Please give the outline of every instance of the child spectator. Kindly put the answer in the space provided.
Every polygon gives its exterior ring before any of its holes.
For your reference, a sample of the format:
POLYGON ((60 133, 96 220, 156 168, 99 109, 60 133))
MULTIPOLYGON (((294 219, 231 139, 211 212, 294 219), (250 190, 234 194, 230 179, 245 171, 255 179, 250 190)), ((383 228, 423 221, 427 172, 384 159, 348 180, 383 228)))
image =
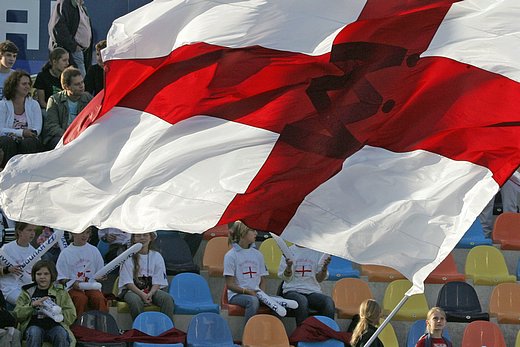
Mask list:
POLYGON ((102 40, 95 45, 96 53, 96 58, 97 64, 89 66, 85 79, 85 90, 94 96, 101 91, 104 87, 104 63, 102 59, 101 52, 102 49, 106 48, 107 44, 106 40, 102 40))
POLYGON ((116 228, 106 228, 98 230, 98 236, 99 240, 108 244, 108 250, 104 256, 106 264, 114 259, 120 254, 126 250, 131 241, 131 235, 128 233, 120 230, 116 228))
MULTIPOLYGON (((372 299, 367 299, 361 303, 359 311, 359 321, 353 332, 351 339, 351 346, 356 347, 364 347, 365 345, 375 332, 377 330, 375 326, 379 321, 381 314, 381 309, 378 303, 372 299)), ((373 347, 384 347, 383 343, 381 342, 379 338, 376 338, 371 345, 373 347)))
POLYGON ((4 84, 6 80, 14 70, 12 68, 16 61, 17 56, 18 52, 18 47, 12 42, 8 40, 0 43, 0 101, 4 97, 3 88, 4 88, 4 84))
POLYGON ((26 284, 31 283, 31 268, 25 268, 23 271, 20 266, 25 260, 35 252, 35 248, 30 244, 35 235, 36 226, 31 224, 20 222, 16 222, 15 227, 15 241, 5 244, 1 249, 2 256, 6 258, 11 264, 10 266, 4 259, 0 259, 0 264, 3 269, 0 275, 0 289, 3 293, 7 302, 14 306, 21 292, 21 287, 26 284), (25 270, 25 276, 22 276, 25 270))
POLYGON ((34 85, 36 97, 35 98, 38 102, 41 109, 46 110, 49 97, 62 90, 61 82, 60 80, 61 74, 69 65, 69 53, 64 48, 56 47, 49 53, 49 60, 43 67, 41 72, 37 76, 34 85))
POLYGON ((20 328, 25 339, 27 347, 41 347, 44 341, 52 342, 53 346, 58 347, 66 347, 75 345, 75 337, 69 329, 69 325, 73 323, 76 318, 76 311, 73 303, 69 295, 62 285, 53 285, 57 277, 57 273, 55 265, 51 261, 40 260, 33 266, 31 276, 34 283, 23 286, 22 294, 18 298, 14 312, 20 324, 20 328), (46 299, 51 299, 55 304, 61 308, 61 313, 63 316, 63 321, 57 322, 41 311, 43 303, 46 299))
POLYGON ((416 347, 425 347, 429 346, 442 347, 452 347, 452 343, 446 338, 442 336, 443 331, 446 326, 446 315, 444 311, 439 307, 432 307, 427 314, 426 325, 427 333, 420 338, 416 344, 416 347))
POLYGON ((268 275, 263 256, 259 251, 252 246, 256 239, 257 234, 256 230, 249 228, 239 220, 232 225, 229 237, 229 242, 233 247, 225 254, 224 261, 224 273, 226 284, 228 290, 227 294, 229 303, 241 306, 245 308, 245 321, 247 322, 251 317, 257 313, 260 303, 255 293, 260 289, 265 290, 265 283, 264 276, 268 275))
POLYGON ((154 304, 159 307, 161 312, 165 314, 173 320, 174 301, 170 294, 160 289, 168 286, 165 263, 161 254, 151 249, 153 246, 153 240, 158 236, 154 231, 153 233, 135 234, 130 235, 132 244, 139 243, 143 245, 140 251, 124 262, 120 269, 119 285, 120 295, 129 306, 132 318, 135 319, 138 315, 144 311, 144 306, 154 304))
POLYGON ((107 302, 101 291, 97 290, 84 290, 80 289, 79 282, 88 282, 91 277, 104 266, 103 258, 97 248, 88 243, 92 228, 88 228, 81 233, 72 233, 73 242, 60 253, 57 262, 58 279, 61 283, 70 285, 69 293, 76 308, 78 318, 88 309, 103 311, 108 312, 107 302))
POLYGON ((318 264, 324 254, 298 245, 292 245, 290 249, 294 255, 294 259, 290 260, 282 256, 278 272, 278 276, 283 279, 282 290, 282 296, 288 299, 294 300, 298 302, 298 308, 294 310, 296 322, 298 326, 309 316, 309 308, 318 311, 318 314, 334 319, 335 311, 335 306, 332 298, 322 293, 320 282, 324 281, 328 276, 327 268, 330 261, 330 256, 326 258, 323 264, 318 264))
POLYGON ((26 72, 21 70, 17 70, 10 75, 5 82, 4 87, 4 100, 0 100, 0 146, 4 153, 4 159, 1 165, 4 167, 8 160, 16 154, 21 154, 34 153, 42 151, 43 147, 38 137, 42 129, 42 116, 40 108, 37 102, 29 96, 31 88, 31 76, 26 72))

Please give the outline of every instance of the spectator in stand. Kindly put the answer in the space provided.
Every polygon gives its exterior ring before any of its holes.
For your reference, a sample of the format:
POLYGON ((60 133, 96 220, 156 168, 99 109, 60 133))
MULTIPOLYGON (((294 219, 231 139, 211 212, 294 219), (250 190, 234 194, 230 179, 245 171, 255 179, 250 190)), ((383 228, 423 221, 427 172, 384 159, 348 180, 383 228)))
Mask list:
POLYGON ((85 87, 87 92, 94 96, 101 91, 104 87, 104 63, 101 54, 101 50, 105 48, 107 44, 106 40, 102 40, 95 45, 96 53, 96 58, 97 64, 92 65, 88 68, 87 73, 85 79, 85 87))
POLYGON ((58 280, 69 287, 69 293, 76 308, 77 316, 80 317, 83 313, 89 309, 108 312, 107 301, 101 291, 97 290, 84 290, 80 289, 80 283, 89 281, 104 265, 103 259, 98 249, 94 246, 88 243, 91 233, 91 228, 88 228, 81 233, 72 233, 73 243, 63 250, 60 254, 57 261, 58 280))
POLYGON ((7 243, 0 249, 3 256, 0 260, 0 264, 2 267, 2 272, 0 275, 0 289, 3 293, 7 302, 14 306, 21 292, 21 287, 26 284, 31 283, 31 268, 22 269, 20 265, 35 252, 35 248, 31 246, 31 242, 35 236, 36 226, 31 224, 20 222, 16 222, 15 229, 15 241, 7 243))
POLYGON ((426 323, 426 328, 427 332, 420 338, 416 344, 416 347, 427 347, 431 346, 438 347, 452 347, 452 343, 446 338, 442 336, 443 331, 447 324, 446 315, 444 311, 439 307, 432 307, 427 314, 426 323))
POLYGON ((143 245, 140 251, 136 253, 122 264, 120 269, 119 286, 120 296, 129 305, 132 318, 135 319, 138 315, 144 311, 144 306, 154 304, 160 308, 161 312, 165 314, 173 320, 174 303, 171 295, 162 289, 168 286, 165 263, 163 258, 159 252, 152 250, 153 242, 158 235, 154 232, 150 233, 138 234, 131 234, 131 240, 132 244, 139 243, 143 245))
MULTIPOLYGON (((381 314, 381 309, 378 303, 372 299, 367 299, 360 304, 359 321, 353 331, 351 339, 351 346, 356 347, 364 347, 365 345, 375 332, 377 330, 376 326, 379 322, 381 314)), ((384 346, 380 339, 377 337, 370 346, 375 347, 384 347, 384 346)))
POLYGON ((259 310, 260 302, 255 293, 260 289, 264 291, 266 283, 264 277, 268 275, 263 256, 254 246, 257 234, 256 230, 250 228, 239 220, 232 225, 229 237, 229 242, 233 247, 225 254, 224 261, 224 274, 226 283, 228 290, 227 294, 229 303, 241 306, 245 308, 245 313, 244 317, 246 322, 259 310))
POLYGON ((69 65, 69 53, 64 48, 56 47, 50 53, 48 62, 44 66, 41 71, 37 76, 34 84, 35 92, 35 98, 40 105, 40 106, 44 113, 47 107, 47 102, 50 97, 56 93, 62 91, 62 88, 60 78, 61 74, 69 65))
POLYGON ((320 260, 324 254, 298 245, 291 245, 290 249, 294 255, 294 259, 288 259, 282 256, 278 272, 278 276, 283 279, 282 290, 282 297, 293 300, 298 301, 298 308, 294 310, 297 326, 301 325, 304 320, 308 318, 309 314, 309 309, 314 309, 321 315, 334 319, 335 311, 335 307, 334 302, 331 297, 322 293, 320 283, 329 277, 327 269, 331 256, 326 257, 322 265, 320 260))
POLYGON ((12 68, 15 64, 18 52, 18 48, 12 41, 7 40, 0 43, 0 101, 4 97, 3 88, 4 88, 4 84, 6 80, 14 70, 12 68))
POLYGON ((61 76, 61 83, 64 90, 53 95, 49 99, 47 105, 47 117, 44 124, 43 137, 43 144, 52 150, 58 143, 68 127, 76 117, 90 101, 92 97, 89 93, 85 92, 85 88, 83 78, 79 70, 73 67, 68 67, 63 72, 61 76))
MULTIPOLYGON (((0 346, 21 346, 21 336, 20 331, 16 329, 17 325, 17 322, 13 315, 8 311, 3 293, 0 290, 0 346)), ((2 272, 2 268, 0 266, 0 273, 2 272)))
POLYGON ((30 75, 26 72, 21 70, 17 70, 10 75, 5 82, 4 87, 4 99, 0 101, 0 147, 4 153, 4 161, 0 164, 3 168, 10 158, 17 154, 37 153, 43 150, 42 144, 38 137, 42 129, 42 117, 40 108, 37 102, 30 97, 31 83, 30 75))
POLYGON ((57 277, 57 273, 55 265, 51 261, 40 260, 33 267, 31 275, 33 283, 23 286, 22 293, 18 299, 16 305, 14 312, 20 324, 20 328, 26 340, 26 347, 42 347, 45 340, 51 342, 54 347, 67 347, 75 345, 75 338, 69 328, 76 318, 76 311, 73 303, 65 288, 61 285, 53 285, 57 277), (63 318, 62 322, 57 322, 42 311, 45 301, 50 299, 56 305, 60 307, 63 318))
POLYGON ((107 263, 114 259, 120 254, 126 250, 131 241, 131 235, 128 233, 120 230, 116 228, 107 228, 98 230, 98 234, 99 240, 108 244, 108 250, 104 257, 105 262, 107 263))
POLYGON ((93 33, 90 20, 83 0, 58 0, 54 10, 49 21, 50 50, 56 47, 64 47, 70 54, 70 60, 71 64, 79 69, 83 78, 86 74, 86 67, 91 66, 92 46, 93 33))

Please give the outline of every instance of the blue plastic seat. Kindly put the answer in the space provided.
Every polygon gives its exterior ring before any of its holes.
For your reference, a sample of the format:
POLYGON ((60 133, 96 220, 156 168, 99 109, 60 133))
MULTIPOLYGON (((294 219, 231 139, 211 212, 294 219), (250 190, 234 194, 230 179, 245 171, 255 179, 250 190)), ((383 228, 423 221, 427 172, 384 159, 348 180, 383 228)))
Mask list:
MULTIPOLYGON (((426 331, 426 321, 424 320, 418 320, 413 323, 413 324, 408 332, 407 338, 406 347, 415 347, 417 342, 420 338, 426 331)), ((448 329, 444 329, 442 335, 446 338, 451 341, 451 339, 447 330, 448 329)))
MULTIPOLYGON (((135 319, 131 327, 138 330, 151 336, 158 336, 174 327, 172 320, 167 316, 160 312, 151 311, 147 312, 144 312, 138 315, 135 319)), ((165 344, 159 344, 138 342, 134 342, 132 347, 153 347, 157 346, 166 347, 181 347, 185 346, 181 343, 165 344)))
MULTIPOLYGON (((326 341, 314 342, 308 342, 302 341, 298 342, 298 347, 344 347, 345 345, 343 342, 335 339, 324 340, 326 341)), ((339 326, 336 321, 328 317, 318 315, 314 317, 332 329, 339 332, 340 330, 339 326)))
POLYGON ((213 302, 209 286, 205 279, 200 275, 193 273, 181 273, 173 277, 173 278, 169 288, 169 292, 172 296, 174 300, 174 314, 188 314, 193 315, 204 312, 213 312, 218 314, 220 311, 219 305, 213 302))
POLYGON ((477 320, 489 320, 489 314, 482 311, 478 296, 473 286, 467 282, 457 281, 449 282, 442 286, 439 292, 436 306, 440 307, 446 312, 446 318, 448 322, 457 322, 468 323, 477 320))
POLYGON ((483 245, 492 245, 493 243, 491 239, 485 237, 485 234, 483 228, 479 219, 477 218, 456 246, 456 248, 472 248, 476 246, 483 245))
POLYGON ((335 256, 332 256, 331 261, 329 264, 328 268, 329 276, 327 280, 334 281, 338 280, 342 278, 359 278, 360 274, 359 270, 353 268, 351 261, 346 259, 335 256))
POLYGON ((233 343, 233 339, 231 331, 226 320, 218 314, 211 312, 203 312, 205 313, 200 313, 193 317, 187 329, 187 346, 190 347, 229 347, 238 346, 233 343))

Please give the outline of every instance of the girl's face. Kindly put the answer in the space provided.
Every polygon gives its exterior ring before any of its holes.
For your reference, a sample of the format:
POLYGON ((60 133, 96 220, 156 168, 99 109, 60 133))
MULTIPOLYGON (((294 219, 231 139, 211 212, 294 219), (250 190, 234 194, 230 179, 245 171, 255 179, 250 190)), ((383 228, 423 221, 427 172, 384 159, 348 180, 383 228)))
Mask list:
POLYGON ((55 69, 61 73, 66 68, 69 66, 69 55, 67 52, 59 57, 59 59, 53 60, 52 64, 54 69, 55 69))
POLYGON ((151 233, 147 233, 143 234, 135 234, 133 235, 134 243, 140 243, 143 245, 143 249, 147 249, 152 239, 151 233))
POLYGON ((24 229, 18 232, 18 244, 23 245, 27 245, 33 240, 35 236, 36 226, 31 224, 28 224, 24 229))
POLYGON ((48 289, 51 285, 51 273, 47 267, 43 267, 36 271, 35 274, 35 280, 39 289, 48 289))
POLYGON ((433 330, 441 331, 443 330, 446 324, 446 318, 439 312, 434 312, 431 317, 426 321, 428 326, 430 327, 429 331, 435 331, 433 330))
POLYGON ((256 241, 257 231, 252 229, 250 229, 246 234, 242 236, 242 240, 249 245, 250 244, 254 243, 256 241))

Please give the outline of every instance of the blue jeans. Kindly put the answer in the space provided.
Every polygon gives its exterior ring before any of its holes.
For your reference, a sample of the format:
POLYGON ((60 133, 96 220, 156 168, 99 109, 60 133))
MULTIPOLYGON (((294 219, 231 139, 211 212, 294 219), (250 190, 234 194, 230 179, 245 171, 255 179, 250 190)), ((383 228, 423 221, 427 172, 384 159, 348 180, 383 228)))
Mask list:
POLYGON ((83 77, 85 77, 86 73, 86 67, 85 67, 83 51, 79 50, 81 51, 76 51, 71 53, 72 56, 75 62, 83 77))
POLYGON ((44 341, 51 341, 54 347, 66 347, 70 346, 69 336, 67 331, 60 325, 54 327, 48 331, 44 331, 46 330, 34 325, 28 327, 25 332, 26 344, 27 347, 41 347, 44 341))
POLYGON ((237 305, 245 308, 245 312, 244 317, 246 322, 253 316, 256 314, 260 306, 259 299, 255 296, 250 295, 246 294, 237 294, 229 300, 230 305, 231 304, 237 305))
POLYGON ((304 294, 294 291, 290 291, 282 295, 283 297, 289 299, 294 300, 298 302, 298 308, 293 310, 296 320, 297 325, 300 325, 309 315, 309 309, 312 309, 318 312, 318 314, 334 319, 335 311, 335 306, 332 298, 324 294, 315 292, 310 294, 304 294))

